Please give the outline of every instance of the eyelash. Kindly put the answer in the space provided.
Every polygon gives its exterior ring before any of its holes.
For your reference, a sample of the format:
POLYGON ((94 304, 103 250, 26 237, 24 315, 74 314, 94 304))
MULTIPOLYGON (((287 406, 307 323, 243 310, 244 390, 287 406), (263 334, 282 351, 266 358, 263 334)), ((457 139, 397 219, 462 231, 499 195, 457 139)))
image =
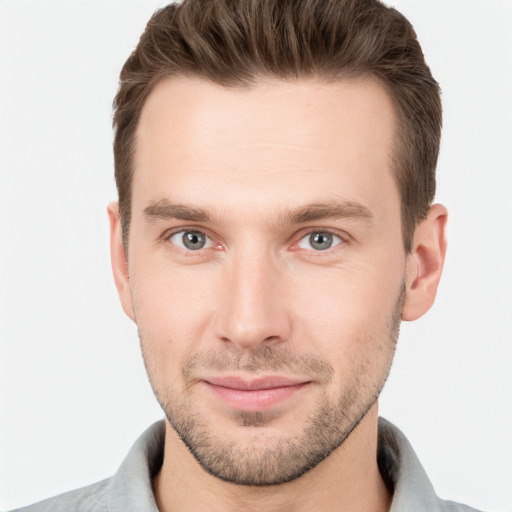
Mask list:
MULTIPOLYGON (((182 227, 167 232, 161 237, 166 241, 177 251, 188 256, 196 256, 201 254, 206 249, 210 249, 217 250, 222 249, 222 244, 214 242, 214 237, 210 236, 204 229, 199 229, 195 226, 191 227, 182 227), (190 250, 182 248, 178 246, 169 239, 175 235, 187 232, 199 233, 205 236, 211 242, 210 246, 196 250, 190 250)), ((292 237, 297 240, 291 246, 289 250, 294 251, 303 250, 311 253, 318 257, 329 254, 335 249, 341 245, 345 245, 349 240, 349 235, 334 230, 321 228, 319 229, 310 229, 307 231, 301 231, 297 238, 297 234, 292 237), (304 249, 299 246, 300 242, 314 234, 321 234, 330 235, 338 239, 338 243, 324 250, 304 249)))

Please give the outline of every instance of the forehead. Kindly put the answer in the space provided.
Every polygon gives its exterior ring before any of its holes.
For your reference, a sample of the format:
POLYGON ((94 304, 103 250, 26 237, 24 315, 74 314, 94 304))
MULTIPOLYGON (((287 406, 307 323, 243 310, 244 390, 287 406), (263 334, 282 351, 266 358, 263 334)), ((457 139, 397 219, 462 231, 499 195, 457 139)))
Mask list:
POLYGON ((149 96, 143 109, 136 134, 135 168, 133 188, 133 209, 143 210, 146 203, 166 199, 177 200, 172 194, 187 194, 209 207, 254 205, 268 205, 275 201, 295 207, 309 195, 313 201, 324 200, 326 194, 352 200, 379 201, 370 193, 384 186, 395 188, 390 166, 395 119, 391 100, 377 82, 369 79, 326 83, 310 80, 260 82, 249 89, 227 88, 199 79, 176 78, 160 82, 149 96))

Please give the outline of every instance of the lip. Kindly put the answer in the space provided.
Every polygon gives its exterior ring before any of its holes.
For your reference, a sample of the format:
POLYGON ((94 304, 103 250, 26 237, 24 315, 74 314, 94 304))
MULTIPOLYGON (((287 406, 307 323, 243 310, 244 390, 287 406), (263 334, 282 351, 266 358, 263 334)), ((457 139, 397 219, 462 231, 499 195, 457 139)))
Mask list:
POLYGON ((222 377, 213 377, 203 380, 213 395, 229 408, 240 411, 247 411, 256 412, 268 410, 290 399, 300 391, 311 383, 311 381, 290 378, 282 376, 266 376, 253 379, 245 379, 238 376, 224 376, 222 377))

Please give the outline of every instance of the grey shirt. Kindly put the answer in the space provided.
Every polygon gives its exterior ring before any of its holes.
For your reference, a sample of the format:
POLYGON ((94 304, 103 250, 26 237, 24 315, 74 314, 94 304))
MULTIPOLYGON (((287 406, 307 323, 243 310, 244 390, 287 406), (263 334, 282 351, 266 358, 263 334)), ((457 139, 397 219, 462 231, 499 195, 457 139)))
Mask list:
MULTIPOLYGON (((117 472, 113 477, 80 489, 72 491, 18 510, 26 512, 158 512, 152 489, 152 478, 158 471, 162 464, 165 427, 164 421, 160 421, 149 427, 135 443, 117 472)), ((413 449, 401 431, 389 422, 380 417, 379 422, 378 465, 384 480, 393 493, 391 512, 478 512, 469 507, 438 498, 413 449)))

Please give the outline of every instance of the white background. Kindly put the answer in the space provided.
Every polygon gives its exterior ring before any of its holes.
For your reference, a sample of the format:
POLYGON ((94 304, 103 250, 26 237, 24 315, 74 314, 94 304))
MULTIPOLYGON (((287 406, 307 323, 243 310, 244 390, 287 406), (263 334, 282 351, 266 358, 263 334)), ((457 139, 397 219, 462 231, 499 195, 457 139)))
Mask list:
MULTIPOLYGON (((138 435, 161 414, 145 378, 135 327, 124 316, 118 303, 110 270, 105 204, 116 197, 113 177, 111 105, 121 67, 159 1, 0 0, 0 509, 14 508, 112 475, 138 435)), ((450 207, 449 254, 436 305, 422 320, 404 325, 392 374, 382 398, 381 413, 406 432, 440 496, 498 512, 512 511, 512 267, 512 0, 397 0, 395 5, 412 20, 434 75, 442 85, 446 122, 439 168, 438 200, 450 207)))

